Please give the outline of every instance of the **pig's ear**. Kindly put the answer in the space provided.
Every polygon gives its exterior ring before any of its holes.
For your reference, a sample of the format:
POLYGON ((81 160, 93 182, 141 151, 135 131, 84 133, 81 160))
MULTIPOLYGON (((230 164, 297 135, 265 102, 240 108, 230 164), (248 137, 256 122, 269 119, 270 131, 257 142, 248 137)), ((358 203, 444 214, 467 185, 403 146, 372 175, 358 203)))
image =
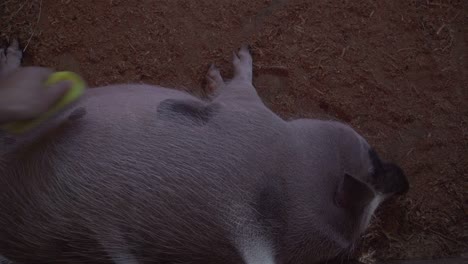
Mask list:
POLYGON ((339 184, 337 189, 335 193, 335 204, 340 207, 350 209, 357 209, 365 207, 372 199, 374 197, 374 193, 367 185, 351 176, 351 175, 345 173, 344 176, 339 184))

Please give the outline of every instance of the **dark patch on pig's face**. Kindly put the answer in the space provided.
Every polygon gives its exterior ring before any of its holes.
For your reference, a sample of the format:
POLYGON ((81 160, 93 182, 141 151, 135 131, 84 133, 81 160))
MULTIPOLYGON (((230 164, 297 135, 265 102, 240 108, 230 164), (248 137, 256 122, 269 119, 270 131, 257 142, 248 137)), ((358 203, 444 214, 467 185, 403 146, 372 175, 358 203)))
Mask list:
POLYGON ((167 99, 161 102, 157 110, 158 114, 158 118, 168 121, 175 122, 182 119, 184 122, 188 121, 194 125, 200 126, 204 125, 209 122, 209 120, 219 112, 219 105, 214 103, 206 104, 200 101, 194 100, 167 99))
POLYGON ((407 192, 409 188, 409 184, 407 179, 402 169, 398 166, 396 164, 383 162, 379 157, 375 150, 371 148, 369 151, 369 156, 372 163, 373 169, 370 179, 372 184, 376 190, 384 194, 403 194, 407 192))
POLYGON ((258 192, 256 196, 254 207, 258 213, 257 220, 261 222, 263 226, 267 228, 274 229, 281 228, 284 223, 285 215, 285 203, 281 188, 281 184, 278 182, 270 180, 262 181, 262 186, 259 186, 258 192))
POLYGON ((85 108, 84 107, 80 107, 76 109, 69 115, 68 120, 70 121, 74 121, 80 119, 84 116, 85 116, 87 112, 85 108))

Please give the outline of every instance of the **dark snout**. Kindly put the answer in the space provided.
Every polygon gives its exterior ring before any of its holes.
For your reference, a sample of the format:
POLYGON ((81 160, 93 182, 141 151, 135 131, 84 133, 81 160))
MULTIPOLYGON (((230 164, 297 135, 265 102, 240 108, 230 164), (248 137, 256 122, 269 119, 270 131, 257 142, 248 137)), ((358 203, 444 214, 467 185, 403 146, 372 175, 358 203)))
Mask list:
POLYGON ((373 185, 375 189, 384 194, 396 194, 400 195, 406 193, 409 189, 409 183, 406 176, 403 171, 400 167, 393 163, 387 163, 382 161, 379 157, 375 150, 371 149, 369 152, 370 158, 372 162, 373 168, 373 173, 371 176, 371 180, 373 185))

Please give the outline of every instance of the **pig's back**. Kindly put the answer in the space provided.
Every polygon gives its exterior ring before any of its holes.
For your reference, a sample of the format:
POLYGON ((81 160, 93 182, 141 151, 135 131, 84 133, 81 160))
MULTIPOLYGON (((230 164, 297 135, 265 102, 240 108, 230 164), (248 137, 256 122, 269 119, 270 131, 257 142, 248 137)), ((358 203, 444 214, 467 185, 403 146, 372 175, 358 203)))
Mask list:
POLYGON ((70 111, 70 119, 46 138, 17 153, 3 170, 10 182, 2 193, 2 217, 0 250, 5 249, 6 255, 25 250, 31 252, 29 256, 22 253, 26 262, 40 256, 56 255, 57 263, 72 259, 76 261, 108 252, 136 255, 144 263, 160 263, 184 259, 196 262, 196 258, 204 259, 204 263, 216 262, 235 263, 240 261, 233 243, 236 232, 241 232, 255 217, 249 205, 256 202, 255 191, 262 183, 263 177, 277 171, 275 159, 279 159, 274 151, 282 142, 285 124, 272 113, 259 106, 259 112, 245 112, 242 107, 227 110, 223 103, 207 103, 179 91, 155 87, 125 85, 89 90, 84 98, 70 111), (16 203, 4 204, 12 199, 16 203))

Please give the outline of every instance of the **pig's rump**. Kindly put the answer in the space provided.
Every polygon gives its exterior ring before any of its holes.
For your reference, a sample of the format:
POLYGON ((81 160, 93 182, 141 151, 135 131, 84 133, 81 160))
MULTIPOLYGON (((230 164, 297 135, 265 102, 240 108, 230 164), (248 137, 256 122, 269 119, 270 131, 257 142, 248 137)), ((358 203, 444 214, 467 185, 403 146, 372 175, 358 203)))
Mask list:
POLYGON ((180 260, 208 263, 231 261, 239 257, 233 245, 234 234, 249 223, 252 210, 244 205, 253 198, 262 176, 270 170, 263 165, 275 160, 274 152, 265 150, 277 141, 285 123, 271 113, 250 113, 240 110, 226 110, 221 103, 202 101, 182 92, 158 87, 122 85, 118 86, 90 89, 81 101, 63 114, 61 124, 33 143, 2 157, 0 184, 0 254, 28 263, 52 263, 49 259, 55 259, 57 263, 106 263, 111 260, 137 257, 141 263, 163 263, 175 256, 180 260))

